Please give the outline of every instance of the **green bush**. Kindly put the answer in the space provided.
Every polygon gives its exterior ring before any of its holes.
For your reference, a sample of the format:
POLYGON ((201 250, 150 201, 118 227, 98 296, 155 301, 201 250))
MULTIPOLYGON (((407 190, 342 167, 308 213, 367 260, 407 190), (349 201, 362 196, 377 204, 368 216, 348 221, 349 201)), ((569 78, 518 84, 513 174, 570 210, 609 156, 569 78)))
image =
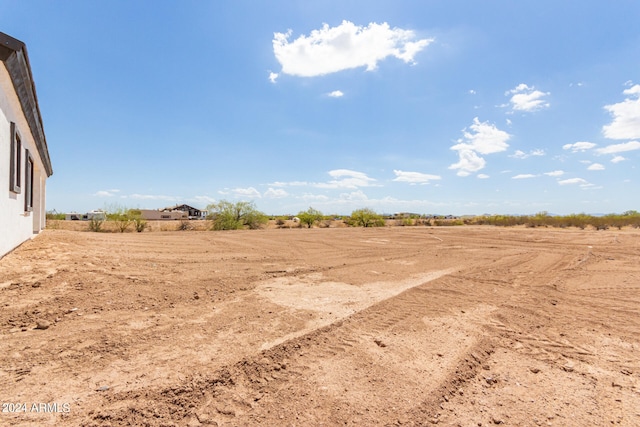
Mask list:
POLYGON ((375 227, 384 226, 385 222, 381 215, 377 214, 376 212, 369 208, 361 208, 363 209, 354 210, 351 215, 347 223, 351 226, 371 227, 375 227))
POLYGON ((208 219, 213 222, 211 228, 214 230, 234 230, 246 228, 253 229, 258 229, 268 222, 268 217, 263 213, 257 210, 252 202, 240 202, 232 203, 222 199, 220 202, 208 205, 207 209, 210 213, 208 219))
POLYGON ((94 217, 90 219, 88 224, 89 230, 90 231, 94 232, 98 232, 102 231, 102 227, 104 222, 105 221, 100 218, 96 217, 94 217))
POLYGON ((147 225, 147 221, 142 217, 142 212, 138 209, 129 209, 127 212, 130 218, 134 225, 135 230, 138 232, 142 232, 146 229, 147 225))
POLYGON ((46 214, 46 219, 49 220, 64 220, 66 219, 66 215, 63 213, 58 213, 54 210, 55 211, 47 211, 46 214))
POLYGON ((299 212, 297 216, 299 219, 301 224, 307 225, 307 228, 311 228, 315 223, 320 221, 324 218, 322 212, 311 207, 310 206, 308 210, 299 212))

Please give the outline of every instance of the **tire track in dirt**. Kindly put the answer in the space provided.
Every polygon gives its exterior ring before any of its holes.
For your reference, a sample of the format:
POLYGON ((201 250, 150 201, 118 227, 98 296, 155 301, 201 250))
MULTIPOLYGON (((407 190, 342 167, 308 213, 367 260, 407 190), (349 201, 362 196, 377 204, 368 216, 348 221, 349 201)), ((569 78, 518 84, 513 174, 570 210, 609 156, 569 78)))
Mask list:
POLYGON ((455 290, 461 298, 460 306, 438 304, 437 292, 428 292, 433 282, 413 287, 335 322, 280 343, 219 371, 212 377, 195 378, 187 381, 188 385, 156 391, 117 393, 107 398, 110 402, 105 409, 92 416, 93 425, 115 422, 121 425, 134 425, 148 419, 149 414, 133 409, 148 399, 160 401, 168 410, 153 417, 196 425, 215 422, 219 425, 278 424, 284 419, 295 425, 333 425, 347 421, 359 425, 383 425, 401 422, 419 425, 438 416, 439 403, 468 379, 474 377, 482 362, 492 351, 490 341, 482 338, 482 328, 495 308, 475 301, 463 288, 455 290), (189 401, 192 408, 181 408, 176 402, 189 401), (285 407, 281 406, 283 401, 292 402, 285 407), (123 405, 129 409, 117 411, 123 405))
MULTIPOLYGON (((398 295, 411 288, 422 285, 445 275, 453 273, 456 269, 447 269, 422 274, 397 282, 374 282, 359 286, 355 286, 344 283, 323 281, 320 274, 304 277, 284 278, 268 281, 256 287, 256 292, 262 297, 282 306, 288 307, 298 310, 307 310, 320 312, 324 315, 308 322, 306 327, 295 332, 278 338, 274 341, 265 343, 262 347, 263 350, 333 323, 365 309, 381 301, 398 295)), ((400 319, 388 318, 381 321, 393 323, 400 319)), ((410 308, 403 313, 410 312, 410 308)))

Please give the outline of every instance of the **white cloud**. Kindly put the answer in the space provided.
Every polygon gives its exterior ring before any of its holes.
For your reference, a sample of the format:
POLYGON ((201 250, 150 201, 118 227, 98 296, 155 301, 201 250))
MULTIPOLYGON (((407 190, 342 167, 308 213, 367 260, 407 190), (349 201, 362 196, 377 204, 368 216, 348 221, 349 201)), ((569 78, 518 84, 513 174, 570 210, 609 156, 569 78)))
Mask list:
POLYGON ((484 168, 486 164, 486 162, 482 157, 478 156, 476 152, 470 149, 456 149, 458 152, 459 158, 458 162, 449 166, 449 169, 458 169, 457 175, 463 177, 467 176, 484 168))
POLYGON ((319 201, 323 202, 328 201, 330 200, 328 196, 324 195, 318 195, 307 193, 302 196, 302 200, 309 201, 319 201))
POLYGON ((612 154, 629 151, 640 150, 640 142, 636 141, 629 141, 631 142, 610 145, 606 147, 595 150, 600 154, 612 154))
POLYGON ((505 151, 509 145, 505 142, 511 137, 507 132, 500 130, 495 126, 486 122, 481 122, 477 117, 473 119, 473 123, 470 127, 472 133, 464 129, 463 132, 464 139, 459 139, 457 144, 450 148, 454 150, 469 149, 482 154, 490 154, 505 151))
POLYGON ((490 178, 490 176, 485 174, 479 174, 478 173, 477 178, 482 179, 486 179, 490 178))
POLYGON ((289 195, 285 190, 281 189, 275 189, 270 187, 263 195, 266 198, 281 198, 286 197, 289 195))
POLYGON ((614 156, 611 160, 612 163, 618 163, 628 159, 624 158, 626 157, 620 156, 614 156))
POLYGON ((191 199, 194 201, 194 202, 206 205, 207 204, 215 203, 216 201, 216 199, 212 197, 208 196, 196 196, 191 199))
POLYGON ((310 184, 309 183, 305 181, 301 181, 281 182, 277 181, 269 184, 268 185, 276 187, 293 186, 307 186, 310 184))
POLYGON ((399 170, 393 170, 396 177, 393 181, 402 182, 407 182, 413 184, 427 184, 433 180, 439 180, 442 178, 437 175, 426 174, 418 172, 410 172, 399 170))
POLYGON ((326 94, 330 97, 338 98, 344 96, 344 94, 343 92, 339 90, 336 90, 326 94))
POLYGON ((564 175, 565 172, 561 170, 555 170, 557 171, 553 171, 544 173, 544 175, 554 177, 556 177, 564 175))
POLYGON ((459 158, 459 162, 451 165, 448 169, 459 169, 457 176, 467 176, 485 167, 486 161, 477 154, 490 154, 505 151, 508 147, 507 141, 511 137, 508 133, 501 130, 487 122, 482 122, 476 117, 470 127, 471 131, 463 130, 463 138, 458 140, 458 144, 451 147, 452 150, 458 151, 459 158))
POLYGON ((510 102, 514 111, 534 112, 549 107, 550 105, 543 97, 550 95, 550 93, 542 92, 525 84, 520 84, 515 88, 505 93, 505 95, 511 95, 510 102))
POLYGON ((330 189, 341 188, 354 188, 371 186, 376 180, 367 176, 365 173, 344 169, 328 171, 329 175, 335 179, 325 183, 317 183, 312 185, 318 188, 326 188, 330 189))
POLYGON ((116 193, 120 192, 120 190, 118 189, 112 189, 108 190, 102 190, 98 191, 92 195, 99 197, 112 197, 116 195, 116 193))
POLYGON ((352 201, 361 201, 368 200, 368 196, 361 191, 362 190, 358 190, 353 192, 347 193, 341 193, 339 197, 340 197, 341 200, 352 201))
POLYGON ((160 195, 140 194, 134 193, 134 194, 123 196, 120 197, 124 198, 140 200, 156 200, 173 201, 177 201, 180 199, 179 198, 175 196, 164 195, 160 195))
POLYGON ((560 185, 574 185, 587 186, 592 185, 585 180, 581 178, 572 178, 558 181, 559 186, 560 185))
POLYGON ((586 169, 592 171, 598 171, 603 170, 606 168, 601 164, 597 163, 593 163, 586 169))
POLYGON ((318 182, 296 181, 284 182, 278 181, 267 184, 271 187, 302 187, 306 186, 310 187, 326 189, 354 189, 362 187, 376 186, 376 179, 368 177, 365 173, 346 169, 335 169, 327 172, 333 179, 326 182, 318 182))
POLYGON ((520 174, 512 177, 512 179, 526 179, 533 178, 537 177, 537 175, 531 174, 520 174))
POLYGON ((544 150, 540 149, 534 149, 536 150, 532 150, 527 153, 520 150, 516 150, 513 155, 508 156, 510 157, 520 159, 525 159, 532 156, 543 156, 546 154, 544 150))
POLYGON ((277 79, 279 75, 278 73, 270 72, 269 74, 269 78, 270 82, 275 84, 277 79))
POLYGON ((304 77, 313 77, 365 66, 368 71, 376 69, 378 62, 390 56, 400 59, 407 63, 413 63, 415 55, 431 43, 434 39, 417 39, 414 31, 395 28, 391 29, 386 22, 381 24, 371 23, 367 27, 359 26, 346 20, 334 28, 324 23, 321 29, 312 31, 308 36, 302 35, 292 41, 288 41, 292 34, 291 29, 286 33, 274 32, 273 49, 276 58, 282 66, 282 73, 304 77))
POLYGON ((613 120, 611 124, 603 126, 603 133, 606 138, 613 139, 627 139, 640 138, 640 85, 634 85, 622 93, 629 96, 622 102, 605 106, 604 108, 612 114, 613 120))
POLYGON ((589 142, 577 142, 573 144, 566 144, 561 147, 565 150, 570 150, 574 153, 580 152, 584 152, 596 146, 597 144, 589 142))
POLYGON ((231 189, 227 191, 220 191, 221 194, 231 194, 237 198, 261 198, 260 192, 253 187, 249 187, 247 188, 237 188, 231 189))

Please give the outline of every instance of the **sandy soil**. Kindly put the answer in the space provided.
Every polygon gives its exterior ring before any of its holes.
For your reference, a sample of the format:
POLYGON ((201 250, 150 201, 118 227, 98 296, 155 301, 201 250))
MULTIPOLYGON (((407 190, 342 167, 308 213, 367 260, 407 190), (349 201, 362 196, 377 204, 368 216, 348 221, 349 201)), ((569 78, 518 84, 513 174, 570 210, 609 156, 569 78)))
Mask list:
POLYGON ((95 233, 49 229, 0 260, 0 425, 171 426, 322 425, 569 426, 640 425, 640 230, 597 231, 475 227, 393 227, 376 229, 309 229, 209 232, 95 233))

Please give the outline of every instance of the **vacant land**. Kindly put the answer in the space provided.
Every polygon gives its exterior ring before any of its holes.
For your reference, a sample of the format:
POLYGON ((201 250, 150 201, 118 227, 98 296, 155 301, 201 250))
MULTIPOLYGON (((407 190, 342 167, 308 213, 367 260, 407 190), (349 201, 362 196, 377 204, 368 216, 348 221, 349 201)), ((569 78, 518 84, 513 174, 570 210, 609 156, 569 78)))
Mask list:
POLYGON ((395 228, 371 229, 307 229, 222 232, 195 231, 112 234, 49 229, 0 260, 0 425, 170 426, 235 425, 333 426, 338 425, 455 425, 567 426, 640 425, 640 230, 593 231, 479 227, 395 228))

